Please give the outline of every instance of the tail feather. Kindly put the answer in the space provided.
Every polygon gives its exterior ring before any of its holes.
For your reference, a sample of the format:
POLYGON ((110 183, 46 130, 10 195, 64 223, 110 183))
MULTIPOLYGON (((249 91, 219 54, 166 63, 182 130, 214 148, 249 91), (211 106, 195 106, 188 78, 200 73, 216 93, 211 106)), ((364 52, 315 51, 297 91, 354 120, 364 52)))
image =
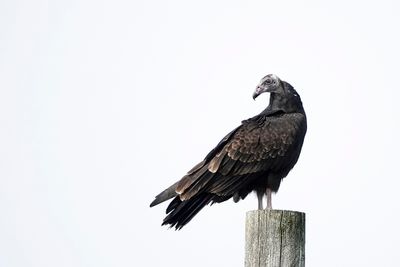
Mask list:
POLYGON ((162 225, 167 225, 168 223, 171 227, 175 227, 176 231, 180 229, 192 219, 201 209, 212 201, 213 195, 208 193, 202 193, 193 197, 184 201, 180 200, 179 195, 172 201, 167 209, 167 213, 170 212, 163 221, 162 225))
POLYGON ((159 194, 158 194, 150 205, 150 207, 152 207, 159 204, 176 196, 177 195, 176 190, 179 181, 169 187, 159 194))
POLYGON ((178 208, 178 206, 183 202, 180 199, 180 197, 175 197, 170 203, 167 208, 166 210, 166 214, 168 214, 172 211, 178 208))

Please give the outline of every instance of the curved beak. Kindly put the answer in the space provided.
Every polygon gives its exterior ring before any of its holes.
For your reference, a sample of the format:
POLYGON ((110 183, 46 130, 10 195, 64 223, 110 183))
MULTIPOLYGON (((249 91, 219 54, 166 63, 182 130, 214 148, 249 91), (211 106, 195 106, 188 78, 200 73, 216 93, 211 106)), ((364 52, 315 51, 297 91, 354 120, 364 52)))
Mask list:
POLYGON ((259 86, 256 87, 256 89, 253 94, 253 99, 255 100, 258 96, 266 91, 265 88, 259 85, 259 86))
POLYGON ((256 91, 254 92, 252 98, 253 96, 253 100, 254 100, 259 96, 259 92, 258 94, 256 91))

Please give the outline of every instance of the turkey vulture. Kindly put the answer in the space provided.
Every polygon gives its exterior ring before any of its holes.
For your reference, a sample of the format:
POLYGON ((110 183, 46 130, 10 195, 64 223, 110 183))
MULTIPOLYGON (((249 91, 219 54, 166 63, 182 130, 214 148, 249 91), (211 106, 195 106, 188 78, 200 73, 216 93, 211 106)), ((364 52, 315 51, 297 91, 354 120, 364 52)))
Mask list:
POLYGON ((250 192, 255 191, 258 198, 258 208, 263 209, 263 196, 267 195, 267 209, 271 209, 271 194, 278 191, 282 179, 286 177, 297 161, 300 154, 307 127, 306 117, 299 94, 289 83, 281 80, 274 74, 269 74, 261 80, 253 95, 253 99, 265 92, 271 93, 268 107, 258 115, 244 121, 236 128, 223 138, 213 150, 206 156, 204 160, 195 166, 180 180, 156 196, 150 207, 172 198, 166 210, 167 215, 163 221, 162 225, 169 225, 179 230, 186 224, 207 204, 219 203, 232 198, 236 202, 246 197, 250 192))

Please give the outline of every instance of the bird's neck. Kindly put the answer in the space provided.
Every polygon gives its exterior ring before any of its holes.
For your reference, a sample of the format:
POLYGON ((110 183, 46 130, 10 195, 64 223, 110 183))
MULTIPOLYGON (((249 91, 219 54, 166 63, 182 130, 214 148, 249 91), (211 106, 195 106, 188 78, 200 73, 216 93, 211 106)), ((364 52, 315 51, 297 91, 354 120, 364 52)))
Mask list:
POLYGON ((269 104, 267 107, 261 114, 263 114, 267 115, 272 114, 276 112, 282 111, 284 112, 285 110, 281 108, 284 107, 287 103, 287 99, 278 94, 274 93, 271 93, 270 95, 269 104))
POLYGON ((279 110, 283 107, 287 106, 288 102, 288 98, 287 97, 283 97, 281 94, 271 93, 270 97, 269 106, 273 110, 279 110))
POLYGON ((280 94, 275 93, 271 93, 268 107, 262 112, 262 114, 269 115, 269 114, 273 114, 277 112, 290 113, 297 112, 304 113, 304 111, 302 107, 301 101, 294 101, 290 98, 284 96, 280 94))

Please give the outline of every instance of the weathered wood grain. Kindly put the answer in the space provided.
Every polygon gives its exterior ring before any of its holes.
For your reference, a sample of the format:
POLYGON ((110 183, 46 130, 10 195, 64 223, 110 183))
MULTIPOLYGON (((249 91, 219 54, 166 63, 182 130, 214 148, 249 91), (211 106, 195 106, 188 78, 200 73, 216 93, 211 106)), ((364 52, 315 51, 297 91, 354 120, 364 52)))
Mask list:
POLYGON ((245 257, 245 267, 279 267, 296 266, 305 267, 305 213, 292 211, 276 210, 255 210, 247 212, 246 217, 246 234, 245 257))

